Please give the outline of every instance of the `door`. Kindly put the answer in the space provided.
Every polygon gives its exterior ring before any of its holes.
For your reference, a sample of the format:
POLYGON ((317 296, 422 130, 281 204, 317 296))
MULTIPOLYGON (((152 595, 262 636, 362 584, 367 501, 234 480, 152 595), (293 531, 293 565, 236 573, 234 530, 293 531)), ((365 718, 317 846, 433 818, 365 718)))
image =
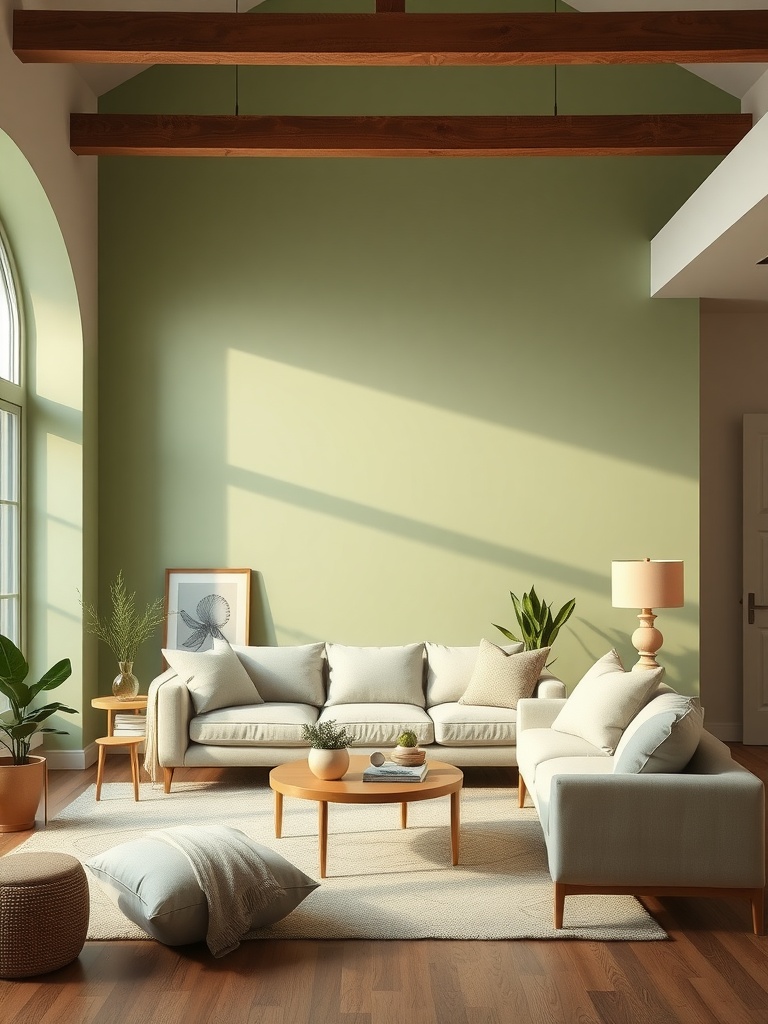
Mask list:
POLYGON ((743 741, 748 744, 768 744, 768 414, 744 414, 743 427, 743 741))

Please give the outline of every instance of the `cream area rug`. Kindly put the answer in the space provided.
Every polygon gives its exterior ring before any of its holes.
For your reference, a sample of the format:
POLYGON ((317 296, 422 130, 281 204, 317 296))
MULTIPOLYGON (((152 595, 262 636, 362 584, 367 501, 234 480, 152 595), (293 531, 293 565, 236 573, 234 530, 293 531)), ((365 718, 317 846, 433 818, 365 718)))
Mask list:
MULTIPOLYGON (((461 794, 461 845, 459 866, 450 866, 449 797, 409 804, 407 830, 400 829, 400 805, 329 805, 328 876, 289 916, 262 933, 266 938, 354 939, 526 939, 655 940, 667 938, 666 933, 634 898, 621 896, 573 896, 566 899, 564 929, 555 931, 552 924, 553 891, 541 828, 534 808, 518 809, 516 790, 467 788, 461 794)), ((276 851, 319 881, 316 803, 285 797, 282 839, 275 839, 273 794, 265 783, 235 785, 219 783, 176 783, 170 796, 144 782, 139 803, 134 802, 130 784, 105 784, 98 804, 92 786, 14 852, 55 851, 70 853, 82 860, 155 829, 190 823, 231 825, 276 851)), ((89 939, 147 939, 146 933, 130 922, 89 877, 92 897, 89 939)))

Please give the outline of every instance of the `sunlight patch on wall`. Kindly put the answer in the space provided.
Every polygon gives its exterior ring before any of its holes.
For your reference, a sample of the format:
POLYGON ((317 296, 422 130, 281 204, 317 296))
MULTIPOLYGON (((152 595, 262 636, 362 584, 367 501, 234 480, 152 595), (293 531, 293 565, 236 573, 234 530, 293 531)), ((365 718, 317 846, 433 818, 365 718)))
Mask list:
MULTIPOLYGON (((580 550, 572 544, 573 527, 580 523, 606 530, 616 557, 633 557, 633 549, 655 540, 654 531, 661 517, 674 534, 687 521, 698 494, 695 481, 482 420, 243 352, 229 350, 227 374, 227 459, 230 466, 323 495, 492 543, 531 547, 551 556, 567 522, 568 560, 580 564, 580 550), (660 477, 664 480, 664 510, 657 508, 660 477), (535 540, 531 530, 532 515, 536 519, 535 540)), ((665 551, 653 557, 675 557, 674 551, 665 551)))

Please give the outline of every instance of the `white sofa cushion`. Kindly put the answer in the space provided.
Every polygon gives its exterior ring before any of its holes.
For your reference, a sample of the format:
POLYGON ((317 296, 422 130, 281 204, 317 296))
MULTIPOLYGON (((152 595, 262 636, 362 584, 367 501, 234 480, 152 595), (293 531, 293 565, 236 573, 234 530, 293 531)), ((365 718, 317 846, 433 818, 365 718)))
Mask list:
POLYGON ((664 673, 663 666, 656 669, 634 669, 626 673, 616 651, 612 650, 587 671, 568 698, 552 725, 553 730, 581 737, 608 754, 613 753, 625 728, 643 705, 649 695, 660 683, 664 673))
POLYGON ((238 657, 226 640, 213 640, 213 649, 203 652, 195 652, 180 650, 163 650, 162 653, 168 664, 187 685, 196 714, 200 714, 216 709, 230 706, 262 703, 262 698, 238 657))
POLYGON ((517 710, 499 707, 467 705, 455 701, 429 707, 428 712, 434 723, 434 741, 438 744, 453 746, 508 746, 515 744, 517 710))
POLYGON ((350 747, 395 746, 400 734, 406 729, 415 731, 419 744, 431 744, 434 740, 434 729, 432 720, 422 707, 412 704, 390 703, 354 703, 334 705, 323 709, 317 722, 336 721, 339 726, 345 726, 352 739, 350 747))
MULTIPOLYGON (((427 642, 425 646, 427 661, 427 676, 426 685, 427 707, 456 702, 465 694, 478 660, 479 646, 455 647, 427 642)), ((503 645, 501 649, 510 654, 523 651, 523 643, 503 645)))
POLYGON ((189 734, 191 742, 214 746, 253 746, 306 747, 307 743, 302 736, 302 725, 313 725, 317 721, 318 711, 313 705, 294 703, 264 703, 257 706, 241 706, 217 709, 195 717, 190 721, 189 734))
POLYGON ((529 788, 533 786, 540 768, 543 763, 556 758, 575 757, 596 757, 607 760, 610 756, 602 749, 575 735, 557 732, 550 727, 523 729, 517 736, 516 756, 519 768, 529 788))
POLYGON ((376 703, 384 702, 416 705, 423 708, 425 704, 423 676, 424 643, 401 646, 383 647, 353 647, 329 642, 326 646, 329 674, 329 685, 326 705, 376 703))
POLYGON ((614 761, 614 773, 619 774, 670 773, 682 771, 686 766, 697 749, 703 728, 704 713, 698 700, 675 693, 663 693, 656 697, 640 711, 626 729, 617 746, 614 761))
POLYGON ((483 639, 480 644, 477 661, 468 688, 458 702, 469 705, 492 706, 511 709, 516 709, 518 700, 530 697, 533 693, 542 668, 550 651, 550 647, 510 654, 491 642, 483 639))
MULTIPOLYGON (((160 942, 173 946, 202 941, 206 938, 209 918, 207 898, 186 855, 175 847, 149 833, 147 836, 118 845, 86 861, 84 866, 128 918, 160 942)), ((242 852, 240 856, 265 864, 281 888, 267 904, 252 914, 250 929, 265 927, 281 919, 298 906, 319 884, 274 851, 253 841, 239 830, 226 826, 220 826, 236 837, 242 852)), ((259 875, 254 871, 254 885, 259 875)))
POLYGON ((233 649, 265 702, 297 702, 322 707, 326 698, 324 680, 325 644, 321 642, 313 644, 281 647, 271 646, 267 647, 232 645, 233 649))

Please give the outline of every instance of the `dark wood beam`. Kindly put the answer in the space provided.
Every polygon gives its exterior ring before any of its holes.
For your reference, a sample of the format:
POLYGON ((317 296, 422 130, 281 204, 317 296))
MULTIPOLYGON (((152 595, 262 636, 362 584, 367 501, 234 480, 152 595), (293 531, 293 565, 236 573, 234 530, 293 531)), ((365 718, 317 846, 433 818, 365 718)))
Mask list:
POLYGON ((286 116, 77 114, 71 114, 70 141, 72 150, 79 155, 178 156, 228 156, 385 157, 677 155, 721 155, 730 151, 749 131, 753 121, 749 115, 665 115, 434 117, 308 117, 286 116))
POLYGON ((376 13, 382 13, 405 12, 405 0, 376 0, 376 13))
POLYGON ((13 50, 22 61, 76 63, 413 65, 435 64, 480 65, 741 62, 768 62, 768 11, 624 12, 503 14, 265 14, 17 10, 13 10, 13 50))

